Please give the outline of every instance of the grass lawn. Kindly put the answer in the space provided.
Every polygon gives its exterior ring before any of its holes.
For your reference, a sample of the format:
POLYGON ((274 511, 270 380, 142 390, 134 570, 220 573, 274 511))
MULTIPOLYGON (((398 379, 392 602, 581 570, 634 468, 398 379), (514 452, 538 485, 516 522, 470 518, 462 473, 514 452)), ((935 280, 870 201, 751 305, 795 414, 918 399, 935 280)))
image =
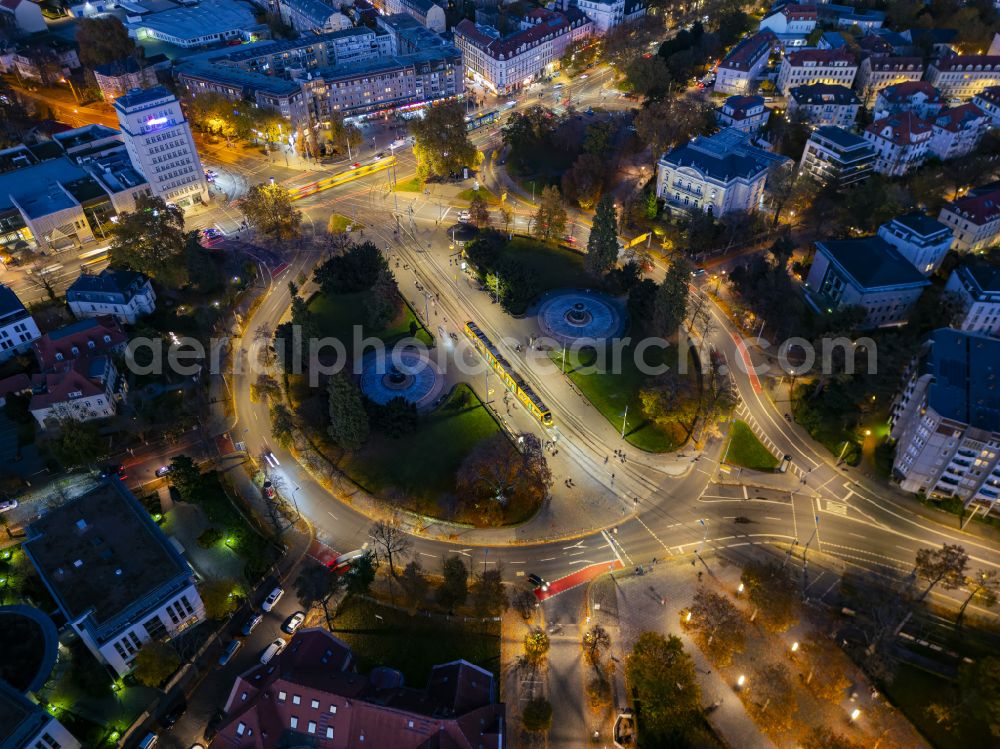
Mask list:
POLYGON ((395 191, 400 192, 414 192, 418 193, 423 191, 424 187, 424 183, 415 176, 407 180, 401 181, 397 181, 395 191))
POLYGON ((596 280, 584 270, 584 253, 557 246, 550 245, 525 237, 516 237, 505 246, 502 257, 512 258, 524 267, 532 271, 538 282, 540 293, 562 288, 592 288, 596 280))
POLYGON ((493 192, 486 188, 481 186, 478 191, 471 189, 465 189, 459 192, 456 197, 460 200, 470 202, 477 194, 481 196, 486 200, 488 204, 499 204, 499 199, 493 192))
POLYGON ((499 622, 475 623, 450 622, 439 616, 412 616, 404 612, 366 600, 356 599, 344 602, 335 619, 333 633, 348 644, 358 662, 358 671, 365 673, 375 666, 383 665, 398 669, 404 676, 406 684, 418 688, 426 685, 432 666, 460 659, 464 659, 498 675, 500 654, 499 622))
POLYGON ((746 468, 762 471, 772 471, 778 464, 778 459, 761 443, 747 423, 741 420, 735 420, 732 425, 725 455, 725 462, 746 468))
MULTIPOLYGON (((566 373, 569 378, 608 421, 620 430, 626 410, 628 415, 625 430, 625 438, 628 443, 648 452, 660 453, 678 449, 687 440, 687 434, 682 430, 648 420, 644 416, 639 392, 649 376, 640 371, 632 355, 632 346, 623 347, 621 372, 617 374, 582 371, 578 369, 590 366, 595 359, 581 351, 579 366, 567 361, 566 373)), ((650 364, 666 363, 673 368, 677 368, 679 348, 672 346, 663 353, 656 349, 648 349, 645 354, 650 364)), ((693 357, 687 352, 687 377, 698 377, 697 368, 693 357)), ((557 364, 562 365, 562 352, 553 350, 551 357, 557 364)), ((559 414, 553 414, 557 422, 559 414)))
POLYGON ((395 490, 405 496, 404 502, 419 511, 433 511, 439 496, 454 492, 454 474, 473 445, 499 431, 496 422, 472 390, 464 383, 455 388, 444 403, 421 419, 416 431, 406 437, 395 439, 375 433, 364 448, 352 454, 346 454, 340 467, 358 483, 370 491, 380 494, 395 490))
POLYGON ((358 223, 346 216, 334 212, 330 217, 327 229, 329 233, 334 234, 346 232, 350 228, 354 229, 363 228, 363 224, 358 223))
MULTIPOLYGON (((322 336, 331 336, 343 341, 350 351, 353 338, 354 326, 363 325, 363 301, 368 292, 361 292, 334 295, 318 293, 309 301, 309 310, 317 316, 322 336)), ((418 326, 417 338, 429 346, 433 344, 433 338, 423 327, 407 304, 403 308, 394 320, 381 331, 373 331, 363 330, 363 336, 374 336, 389 344, 410 334, 411 322, 418 326)))

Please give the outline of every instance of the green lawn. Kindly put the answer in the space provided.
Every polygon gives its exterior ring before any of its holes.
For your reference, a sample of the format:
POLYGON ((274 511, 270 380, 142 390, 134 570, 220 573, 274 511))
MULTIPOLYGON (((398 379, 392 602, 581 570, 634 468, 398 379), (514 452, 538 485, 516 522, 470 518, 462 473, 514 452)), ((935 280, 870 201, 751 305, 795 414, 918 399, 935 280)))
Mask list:
MULTIPOLYGON (((567 361, 566 374, 585 396, 616 429, 621 430, 627 407, 627 421, 625 425, 625 438, 628 443, 648 452, 660 453, 678 449, 687 440, 687 434, 681 429, 651 421, 644 416, 639 392, 649 376, 640 371, 633 355, 631 346, 624 346, 621 358, 622 368, 619 374, 579 371, 592 365, 594 361, 593 352, 581 352, 579 363, 567 361)), ((651 365, 666 363, 675 370, 677 366, 679 350, 675 345, 663 352, 657 349, 648 349, 645 353, 647 362, 651 365)), ((688 354, 688 377, 698 378, 697 369, 693 358, 688 354)), ((553 351, 550 358, 562 367, 562 351, 553 351)), ((553 416, 558 421, 558 413, 553 416)))
MULTIPOLYGON (((318 293, 309 302, 309 309, 317 317, 322 335, 336 338, 344 342, 350 352, 354 326, 363 324, 363 303, 368 291, 347 294, 328 294, 318 293)), ((389 344, 410 334, 411 322, 418 326, 417 338, 429 346, 433 344, 433 338, 423 327, 407 304, 403 308, 397 318, 381 331, 362 330, 364 336, 374 336, 389 344)))
POLYGON ((728 443, 725 455, 725 462, 746 468, 762 471, 770 471, 777 467, 778 459, 761 443, 747 423, 741 420, 735 420, 732 424, 728 443))
POLYGON ((464 659, 498 675, 500 667, 500 628, 498 622, 467 623, 446 620, 440 616, 412 616, 404 612, 366 600, 355 599, 346 601, 337 614, 332 632, 351 647, 359 672, 366 673, 375 666, 384 665, 401 671, 407 685, 418 688, 426 685, 432 666, 460 659, 464 659))
POLYGON ((525 237, 516 237, 505 246, 502 256, 512 258, 524 267, 534 272, 541 294, 554 289, 569 288, 592 288, 596 280, 584 270, 584 253, 557 246, 550 245, 525 237))
POLYGON ((424 183, 418 178, 416 176, 404 181, 398 181, 396 184, 395 191, 400 192, 414 192, 418 193, 423 191, 424 187, 424 183))
POLYGON ((400 503, 427 514, 440 514, 437 505, 439 498, 454 492, 454 476, 459 466, 473 445, 499 431, 497 423, 472 390, 465 384, 456 387, 445 402, 432 412, 421 418, 416 432, 403 438, 394 439, 374 433, 366 447, 352 454, 346 454, 341 464, 342 469, 353 479, 368 490, 383 495, 394 494, 400 496, 400 503))
POLYGON ((486 200, 488 204, 499 204, 499 199, 493 192, 486 188, 481 186, 478 191, 470 188, 460 191, 456 196, 459 200, 471 202, 471 201, 477 194, 481 196, 486 200))
POLYGON ((346 232, 350 228, 354 229, 363 228, 363 224, 354 221, 350 218, 341 214, 332 213, 328 221, 327 231, 332 234, 336 234, 346 232))

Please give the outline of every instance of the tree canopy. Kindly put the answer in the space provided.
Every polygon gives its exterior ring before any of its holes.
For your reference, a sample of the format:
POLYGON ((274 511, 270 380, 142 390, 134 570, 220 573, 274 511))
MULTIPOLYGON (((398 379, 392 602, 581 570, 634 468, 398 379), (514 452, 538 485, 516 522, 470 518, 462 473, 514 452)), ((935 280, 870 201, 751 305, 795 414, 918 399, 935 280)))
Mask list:
POLYGON ((535 236, 544 241, 558 241, 565 233, 567 214, 558 188, 554 186, 545 186, 540 196, 537 211, 533 218, 532 229, 535 236))
POLYGON ((240 209, 249 224, 256 230, 277 239, 287 239, 298 235, 302 218, 301 212, 293 207, 290 192, 282 185, 275 183, 265 183, 252 186, 240 203, 240 209))
POLYGON ((434 104, 426 109, 424 117, 411 120, 410 129, 415 139, 413 148, 417 163, 417 174, 422 180, 431 177, 445 177, 467 166, 477 166, 480 154, 468 138, 463 105, 457 101, 447 101, 434 104))
POLYGON ((644 632, 639 637, 626 659, 625 670, 627 681, 641 702, 641 732, 658 737, 664 742, 682 737, 696 725, 700 711, 700 691, 692 659, 684 650, 681 640, 672 634, 667 638, 656 632, 644 632))
POLYGON ((328 399, 330 423, 328 431, 339 446, 348 451, 359 449, 369 438, 369 420, 364 408, 360 391, 356 383, 346 372, 331 376, 328 387, 328 399))
POLYGON ((610 193, 603 195, 598 204, 588 241, 587 252, 585 263, 588 270, 595 275, 602 275, 608 271, 615 265, 619 248, 618 244, 617 217, 613 198, 610 193))
POLYGON ((86 67, 92 69, 99 66, 119 61, 133 55, 141 55, 142 48, 136 46, 135 41, 128 35, 128 31, 117 17, 110 15, 101 15, 90 18, 82 18, 77 21, 75 37, 78 45, 80 62, 86 67))
POLYGON ((111 229, 111 240, 109 248, 109 261, 111 265, 128 268, 152 276, 165 285, 174 288, 180 288, 188 283, 188 268, 185 256, 188 238, 184 230, 184 219, 181 210, 174 206, 168 206, 161 198, 149 195, 141 195, 136 201, 136 211, 119 214, 118 221, 111 229))
POLYGON ((520 436, 521 449, 514 445, 505 433, 499 432, 475 445, 463 462, 456 477, 456 484, 460 493, 479 508, 478 516, 486 524, 493 522, 502 514, 504 508, 517 508, 517 514, 521 515, 542 502, 552 481, 551 472, 535 435, 525 434, 520 436))

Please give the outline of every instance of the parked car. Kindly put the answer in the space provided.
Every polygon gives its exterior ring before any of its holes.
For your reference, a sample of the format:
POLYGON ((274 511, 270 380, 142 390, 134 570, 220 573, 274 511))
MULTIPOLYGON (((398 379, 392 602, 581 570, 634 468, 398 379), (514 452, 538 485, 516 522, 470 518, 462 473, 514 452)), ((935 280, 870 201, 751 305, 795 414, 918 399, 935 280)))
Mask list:
POLYGON ((254 613, 247 621, 244 625, 241 631, 242 635, 247 636, 251 635, 254 629, 259 625, 263 618, 261 613, 254 613))
POLYGON ((213 227, 209 227, 204 229, 200 230, 199 237, 200 244, 204 247, 208 248, 216 245, 223 241, 224 236, 219 229, 213 227))
POLYGON ((18 507, 19 503, 17 499, 8 499, 10 500, 0 501, 0 512, 6 512, 14 509, 18 507))
POLYGON ((172 467, 168 465, 160 467, 156 469, 155 474, 156 477, 162 477, 168 475, 172 471, 172 467))
POLYGON ((283 631, 289 634, 293 634, 301 625, 305 618, 304 612, 299 611, 289 617, 282 626, 283 631))
POLYGON ((534 587, 539 588, 544 591, 547 591, 549 587, 549 583, 542 578, 536 574, 529 574, 527 579, 534 587))
POLYGON ((242 641, 233 639, 226 647, 218 662, 220 666, 226 666, 242 645, 242 641))
POLYGON ((263 485, 263 492, 267 498, 272 499, 275 497, 275 490, 271 481, 270 480, 266 480, 263 485))
POLYGON ((274 588, 264 601, 262 605, 263 611, 268 612, 274 608, 283 595, 284 591, 280 586, 274 588))
POLYGON ((169 728, 175 724, 185 712, 187 707, 187 702, 181 700, 160 717, 158 723, 164 728, 169 728))
POLYGON ((264 665, 268 663, 285 648, 286 644, 285 640, 277 638, 264 650, 260 658, 260 663, 264 665))
POLYGON ((104 466, 103 466, 100 472, 100 478, 106 478, 117 477, 123 480, 128 477, 125 472, 125 466, 121 464, 109 464, 104 466))
POLYGON ((469 210, 461 210, 458 217, 460 222, 467 222, 471 220, 471 214, 469 210))

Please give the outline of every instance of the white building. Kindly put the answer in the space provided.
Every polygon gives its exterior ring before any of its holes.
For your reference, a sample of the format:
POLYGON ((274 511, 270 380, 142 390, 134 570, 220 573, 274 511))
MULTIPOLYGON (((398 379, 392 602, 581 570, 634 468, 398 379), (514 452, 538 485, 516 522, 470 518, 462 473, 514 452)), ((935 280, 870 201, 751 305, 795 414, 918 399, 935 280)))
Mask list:
POLYGON ((927 155, 933 130, 930 122, 907 112, 875 121, 865 129, 864 136, 875 149, 877 156, 875 171, 891 177, 902 176, 922 164, 927 155))
POLYGON ((740 41, 720 63, 717 68, 717 77, 713 88, 717 93, 742 95, 753 93, 754 83, 768 63, 771 52, 776 48, 778 41, 774 33, 769 31, 762 31, 740 41))
POLYGON ((149 279, 142 274, 130 271, 107 268, 96 275, 81 274, 66 291, 66 301, 72 313, 79 319, 109 315, 124 323, 135 324, 139 317, 152 313, 155 309, 156 296, 149 279))
POLYGON ((84 356, 60 364, 43 373, 33 375, 31 379, 32 393, 29 403, 29 410, 43 430, 54 424, 67 419, 81 422, 112 417, 116 414, 118 402, 122 399, 125 386, 110 356, 84 356))
POLYGON ((467 75, 494 92, 503 94, 522 88, 538 77, 554 72, 558 67, 560 58, 571 43, 591 35, 594 28, 594 23, 575 7, 562 12, 554 12, 539 7, 528 12, 522 29, 504 37, 493 27, 478 25, 465 18, 454 27, 454 43, 461 50, 467 75))
POLYGON ((777 165, 790 165, 790 160, 750 145, 749 134, 728 128, 712 136, 701 136, 664 154, 657 164, 657 194, 662 197, 668 206, 681 211, 701 210, 719 217, 734 212, 755 212, 763 201, 766 180, 770 169, 777 165))
POLYGON ((110 102, 117 98, 134 89, 150 88, 158 84, 155 67, 138 60, 134 57, 127 57, 120 60, 95 67, 93 71, 95 80, 104 100, 110 102))
POLYGON ((416 19, 424 26, 434 32, 439 34, 446 31, 447 25, 444 8, 432 0, 386 0, 385 5, 386 12, 391 15, 401 13, 405 13, 416 19))
POLYGON ((180 206, 187 206, 194 202, 205 202, 208 198, 208 191, 203 169, 193 139, 190 127, 177 98, 162 86, 149 89, 133 91, 117 99, 114 103, 128 154, 136 168, 145 176, 154 195, 180 206))
POLYGON ((821 126, 812 132, 805 146, 800 164, 801 169, 823 185, 833 185, 837 187, 846 187, 868 179, 873 171, 876 158, 875 151, 866 140, 841 128, 832 126, 821 126))
POLYGON ((986 55, 954 55, 931 62, 927 70, 927 80, 939 90, 946 99, 968 100, 988 87, 1000 85, 1000 56, 986 55))
POLYGON ((33 318, 12 289, 0 283, 0 362, 8 360, 17 354, 27 352, 31 347, 31 343, 40 337, 40 332, 33 318))
POLYGON ((77 498, 49 510, 29 526, 23 548, 68 623, 94 655, 121 677, 131 671, 136 654, 144 644, 174 637, 205 618, 205 609, 197 590, 193 571, 146 511, 119 480, 113 479, 77 498))
POLYGON ((1000 374, 1000 339, 949 328, 935 330, 914 364, 907 384, 897 396, 892 408, 890 437, 897 443, 893 471, 903 490, 941 498, 957 498, 967 507, 972 504, 993 508, 1000 494, 1000 398, 995 383, 1000 374))
POLYGON ((953 247, 957 252, 980 252, 1000 243, 1000 186, 992 184, 971 191, 966 195, 943 206, 939 217, 940 221, 951 228, 955 237, 953 247))
POLYGON ((12 27, 27 35, 39 32, 45 32, 47 28, 40 5, 29 0, 0 0, 0 26, 7 26, 12 27))
POLYGON ((854 86, 866 107, 878 93, 887 87, 908 82, 916 82, 921 80, 924 74, 923 60, 918 57, 898 57, 869 55, 861 60, 854 86))
POLYGON ((1000 126, 1000 86, 993 86, 985 89, 972 98, 972 103, 979 107, 988 117, 991 127, 996 127, 1000 126))
POLYGON ((961 319, 957 321, 957 327, 964 331, 997 336, 1000 332, 1000 270, 994 266, 984 263, 972 263, 959 266, 951 273, 944 290, 959 301, 961 306, 961 319))
POLYGON ((858 69, 857 61, 850 52, 843 50, 831 50, 809 49, 789 52, 783 58, 779 69, 776 86, 783 95, 787 95, 791 88, 808 84, 821 83, 851 87, 858 69))
POLYGON ((951 246, 953 239, 953 234, 950 228, 938 221, 922 213, 915 212, 899 216, 881 225, 878 231, 878 236, 895 247, 900 254, 925 276, 930 276, 939 268, 951 246))
POLYGON ((278 5, 279 13, 283 21, 301 34, 308 34, 329 32, 342 30, 352 26, 350 19, 336 8, 320 0, 279 0, 278 5))
POLYGON ((799 118, 815 126, 830 125, 850 129, 854 124, 861 106, 858 98, 851 89, 845 86, 818 83, 809 85, 792 87, 788 95, 788 115, 792 118, 799 118))
POLYGON ((250 6, 237 0, 213 0, 209 3, 184 3, 180 5, 167 4, 164 10, 136 14, 133 9, 144 6, 129 4, 133 10, 127 12, 125 23, 130 35, 139 41, 155 40, 186 48, 209 46, 232 40, 252 40, 267 27, 259 25, 250 6))
POLYGON ((59 721, 40 705, 30 700, 5 681, 0 679, 0 714, 5 717, 0 729, 0 744, 6 749, 79 749, 82 745, 59 721))
POLYGON ((879 91, 876 97, 873 112, 874 119, 881 119, 897 113, 910 112, 921 118, 928 119, 936 117, 945 106, 945 101, 936 88, 926 81, 909 81, 888 86, 879 91))
POLYGON ((765 106, 764 98, 758 95, 750 96, 735 95, 727 98, 716 110, 716 120, 721 128, 732 127, 738 130, 749 133, 756 133, 766 125, 771 111, 765 106))
POLYGON ((933 121, 933 132, 928 151, 942 160, 957 158, 969 154, 975 149, 988 127, 989 120, 986 114, 973 103, 966 103, 956 107, 944 110, 933 121))
POLYGON ((645 15, 647 6, 640 0, 576 0, 575 5, 593 21, 595 33, 604 35, 608 30, 625 22, 637 19, 645 15))
POLYGON ((761 31, 768 30, 777 35, 779 39, 783 36, 808 36, 817 26, 817 5, 809 4, 787 4, 779 9, 765 16, 761 21, 759 27, 761 31))
POLYGON ((819 312, 856 307, 864 308, 866 314, 862 327, 873 328, 904 325, 909 312, 929 282, 917 269, 910 265, 892 245, 879 237, 867 237, 858 239, 816 241, 816 252, 806 281, 807 301, 819 312))

